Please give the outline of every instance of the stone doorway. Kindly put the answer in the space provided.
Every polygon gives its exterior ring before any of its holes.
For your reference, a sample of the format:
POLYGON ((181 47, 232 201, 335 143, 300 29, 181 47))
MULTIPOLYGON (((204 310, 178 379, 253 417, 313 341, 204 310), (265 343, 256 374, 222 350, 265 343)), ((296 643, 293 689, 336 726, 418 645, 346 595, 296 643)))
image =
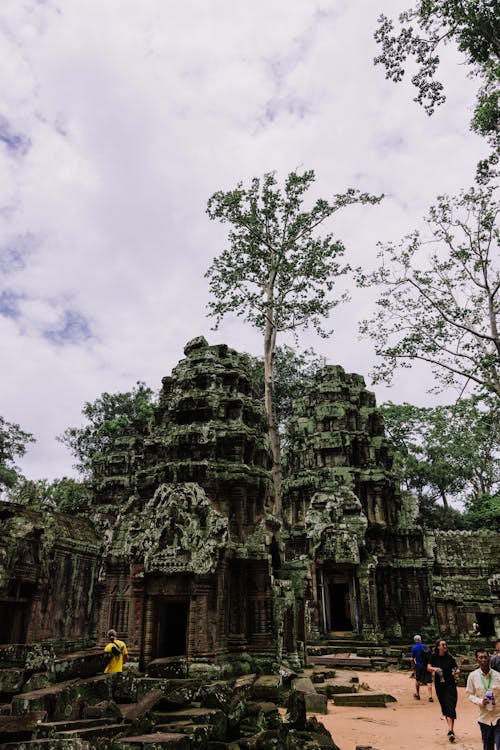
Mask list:
POLYGON ((24 643, 26 636, 26 627, 27 603, 0 601, 0 644, 24 643))
POLYGON ((352 625, 349 596, 349 584, 344 582, 339 583, 329 583, 329 590, 330 612, 330 631, 352 631, 352 625))
POLYGON ((493 614, 477 612, 475 614, 476 620, 479 626, 479 630, 482 637, 488 638, 496 635, 495 631, 493 614))
POLYGON ((354 569, 347 566, 338 567, 326 569, 320 577, 320 582, 323 582, 321 602, 323 628, 323 632, 353 632, 358 633, 360 629, 359 614, 358 589, 354 569))
POLYGON ((187 652, 187 635, 189 611, 189 600, 173 600, 166 598, 158 598, 155 603, 154 612, 153 644, 152 659, 174 656, 184 656, 187 652))

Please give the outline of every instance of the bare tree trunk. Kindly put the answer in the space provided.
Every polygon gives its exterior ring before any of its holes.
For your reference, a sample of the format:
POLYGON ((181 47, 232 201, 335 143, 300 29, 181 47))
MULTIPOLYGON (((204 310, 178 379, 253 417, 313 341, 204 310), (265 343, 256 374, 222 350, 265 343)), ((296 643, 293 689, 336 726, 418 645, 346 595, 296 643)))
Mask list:
POLYGON ((439 491, 443 504, 443 508, 447 510, 449 509, 449 505, 447 500, 446 493, 440 488, 439 487, 439 491))
POLYGON ((274 415, 273 402, 274 379, 273 376, 273 361, 276 343, 276 332, 271 314, 268 313, 264 335, 264 381, 265 389, 264 393, 265 403, 265 408, 268 416, 269 436, 271 444, 273 461, 272 474, 275 498, 274 509, 275 514, 279 515, 282 509, 281 496, 281 458, 280 439, 274 415))

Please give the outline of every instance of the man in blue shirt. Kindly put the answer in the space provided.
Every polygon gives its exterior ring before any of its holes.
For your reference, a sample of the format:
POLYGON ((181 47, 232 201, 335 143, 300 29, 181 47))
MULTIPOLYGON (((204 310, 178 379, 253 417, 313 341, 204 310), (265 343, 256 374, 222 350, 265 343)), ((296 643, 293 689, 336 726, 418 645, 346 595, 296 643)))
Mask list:
POLYGON ((411 664, 415 675, 416 689, 414 696, 415 700, 420 700, 420 686, 427 685, 429 695, 428 696, 429 702, 433 702, 432 693, 432 676, 427 670, 427 664, 431 653, 431 649, 423 643, 420 635, 414 635, 414 645, 411 650, 411 664))

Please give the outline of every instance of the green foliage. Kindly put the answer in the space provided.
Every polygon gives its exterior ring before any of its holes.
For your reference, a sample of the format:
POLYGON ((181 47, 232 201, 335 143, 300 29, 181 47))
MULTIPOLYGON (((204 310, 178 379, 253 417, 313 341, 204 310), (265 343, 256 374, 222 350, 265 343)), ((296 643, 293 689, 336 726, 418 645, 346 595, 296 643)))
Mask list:
POLYGON ((473 530, 482 528, 486 528, 500 533, 500 495, 498 492, 494 495, 486 494, 479 496, 472 496, 465 502, 465 512, 463 516, 464 527, 473 530))
POLYGON ((428 529, 451 530, 462 530, 466 528, 464 517, 460 511, 452 507, 443 507, 438 505, 435 499, 428 496, 423 496, 420 501, 420 521, 421 525, 428 529))
MULTIPOLYGON (((282 439, 284 438, 286 421, 291 417, 294 403, 312 383, 314 374, 320 369, 326 365, 326 358, 318 354, 311 348, 302 352, 297 352, 291 347, 286 345, 276 347, 273 365, 274 398, 273 403, 275 418, 282 439)), ((262 358, 250 356, 252 372, 260 394, 264 399, 264 366, 262 358)))
POLYGON ((301 173, 291 172, 286 179, 283 188, 279 187, 274 173, 266 173, 262 179, 254 178, 249 188, 244 188, 242 183, 228 192, 218 191, 208 200, 207 211, 210 219, 229 224, 229 246, 214 260, 206 273, 212 297, 208 305, 209 314, 215 318, 216 329, 225 315, 234 313, 263 332, 264 374, 264 401, 269 423, 269 434, 273 457, 273 477, 277 510, 280 504, 281 458, 279 433, 273 401, 275 397, 273 364, 278 333, 311 327, 321 336, 329 335, 323 324, 324 318, 341 302, 347 299, 346 293, 331 297, 336 280, 351 269, 341 261, 345 251, 344 245, 330 234, 318 238, 317 229, 338 210, 352 204, 378 203, 380 198, 351 189, 342 194, 334 195, 333 200, 318 199, 309 211, 303 208, 304 199, 315 178, 313 170, 301 173))
POLYGON ((88 422, 81 427, 69 427, 57 439, 68 447, 77 460, 74 468, 87 477, 90 474, 93 456, 108 449, 116 439, 130 433, 138 423, 142 423, 148 420, 152 414, 154 406, 153 391, 142 382, 138 381, 131 391, 111 394, 105 392, 93 402, 86 402, 82 410, 82 414, 88 422))
POLYGON ((48 507, 65 513, 76 514, 85 514, 89 507, 90 499, 88 488, 85 482, 80 482, 71 478, 65 477, 51 481, 44 479, 33 481, 27 481, 18 485, 12 495, 12 500, 35 507, 48 507))
POLYGON ((33 435, 22 430, 18 424, 11 423, 0 416, 0 491, 13 488, 23 477, 15 463, 15 458, 24 456, 26 452, 28 443, 36 442, 33 435))
POLYGON ((455 198, 441 195, 427 218, 428 236, 422 237, 417 230, 404 238, 399 245, 379 244, 381 265, 374 273, 368 275, 358 268, 358 282, 360 286, 381 285, 383 290, 377 303, 378 311, 371 320, 363 320, 359 329, 374 340, 376 353, 383 359, 373 372, 374 382, 390 382, 397 367, 410 367, 416 359, 428 363, 441 387, 456 385, 462 389, 472 385, 479 393, 500 395, 500 365, 499 310, 500 268, 498 248, 500 237, 498 222, 500 207, 493 187, 479 187, 461 193, 455 198))
POLYGON ((269 324, 274 332, 293 331, 310 325, 321 335, 327 335, 321 321, 337 305, 346 298, 344 294, 332 299, 328 294, 333 289, 336 278, 349 272, 349 266, 340 262, 345 250, 344 245, 331 234, 321 237, 316 236, 316 229, 341 208, 356 203, 376 203, 381 199, 352 189, 334 196, 332 202, 319 198, 310 210, 302 210, 305 195, 316 177, 311 169, 300 174, 296 171, 289 173, 283 189, 278 188, 275 173, 266 173, 262 179, 254 178, 247 189, 240 182, 234 190, 215 192, 208 201, 207 212, 211 219, 230 224, 229 245, 213 262, 207 272, 212 300, 208 303, 209 314, 216 319, 216 328, 227 313, 235 313, 263 332, 269 324))
POLYGON ((490 512, 487 508, 498 496, 500 481, 500 423, 498 402, 495 398, 485 403, 474 398, 461 400, 451 406, 417 407, 407 403, 400 405, 389 402, 380 407, 384 417, 387 434, 396 448, 396 466, 401 480, 406 489, 416 492, 419 498, 422 516, 426 525, 449 528, 472 527, 474 523, 483 523, 490 512), (459 518, 448 506, 449 499, 459 499, 465 502, 466 513, 459 518), (447 513, 438 512, 436 503, 440 498, 447 513))
POLYGON ((479 77, 482 81, 482 87, 479 93, 472 125, 476 131, 489 137, 497 149, 499 122, 498 117, 500 66, 500 35, 499 31, 500 3, 496 0, 418 0, 413 7, 399 15, 399 23, 396 31, 394 21, 384 15, 380 16, 375 38, 381 46, 381 54, 375 58, 375 63, 384 65, 387 79, 399 82, 405 74, 409 58, 413 58, 417 65, 417 71, 411 79, 417 90, 416 100, 430 116, 434 109, 445 101, 444 87, 436 77, 440 62, 439 49, 444 44, 454 42, 463 54, 473 76, 479 77))

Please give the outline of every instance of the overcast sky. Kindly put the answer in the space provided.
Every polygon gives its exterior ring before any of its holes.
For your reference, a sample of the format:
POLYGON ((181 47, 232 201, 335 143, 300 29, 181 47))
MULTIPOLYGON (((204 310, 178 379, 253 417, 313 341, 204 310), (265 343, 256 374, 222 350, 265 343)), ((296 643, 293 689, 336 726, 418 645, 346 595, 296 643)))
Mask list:
MULTIPOLYGON (((372 38, 379 12, 394 15, 403 8, 396 0, 184 0, 180 3, 167 0, 2 0, 0 7, 0 325, 1 349, 0 414, 34 434, 37 441, 20 464, 30 479, 71 475, 72 457, 54 438, 70 425, 80 425, 82 404, 103 393, 129 389, 140 379, 156 390, 182 356, 185 342, 197 335, 260 355, 260 336, 235 317, 214 333, 206 316, 208 289, 204 274, 214 256, 225 247, 225 229, 206 217, 206 201, 212 193, 275 169, 281 177, 296 168, 316 170, 313 196, 328 197, 351 186, 386 196, 382 205, 348 208, 327 227, 344 241, 352 264, 374 265, 377 240, 396 240, 417 226, 436 195, 469 186, 485 144, 468 130, 475 89, 462 60, 449 48, 442 69, 448 100, 430 119, 414 101, 410 82, 398 85, 385 81, 383 68, 372 65, 377 48, 372 38)), ((336 335, 325 341, 307 333, 300 336, 300 349, 312 346, 334 363, 368 377, 374 358, 371 342, 358 340, 357 323, 371 311, 374 295, 368 290, 354 290, 352 302, 338 309, 332 321, 336 335)), ((390 391, 376 386, 377 399, 432 403, 425 390, 431 382, 425 371, 403 371, 390 391)))

